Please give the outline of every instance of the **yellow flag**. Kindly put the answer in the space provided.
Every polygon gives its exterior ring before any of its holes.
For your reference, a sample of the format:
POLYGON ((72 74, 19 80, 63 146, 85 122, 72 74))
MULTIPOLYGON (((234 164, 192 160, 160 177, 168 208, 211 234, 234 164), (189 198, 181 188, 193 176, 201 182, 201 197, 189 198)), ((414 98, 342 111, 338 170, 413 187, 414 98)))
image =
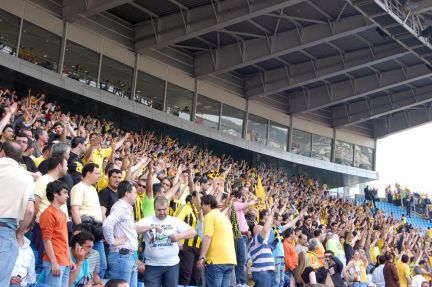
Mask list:
POLYGON ((255 193, 258 198, 261 198, 265 200, 266 195, 265 192, 265 191, 262 184, 260 176, 258 175, 257 183, 255 193))
MULTIPOLYGON (((260 201, 260 204, 257 206, 258 210, 263 210, 267 209, 266 200, 266 194, 260 177, 258 174, 257 183, 257 184, 255 188, 255 193, 258 199, 259 197, 260 201)), ((259 221, 259 218, 258 219, 259 221)))

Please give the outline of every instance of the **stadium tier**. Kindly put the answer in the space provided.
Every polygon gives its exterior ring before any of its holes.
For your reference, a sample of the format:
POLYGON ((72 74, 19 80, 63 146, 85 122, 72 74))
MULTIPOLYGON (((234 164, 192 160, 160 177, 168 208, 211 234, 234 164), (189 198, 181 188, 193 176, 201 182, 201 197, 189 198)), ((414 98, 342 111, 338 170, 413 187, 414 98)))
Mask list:
POLYGON ((363 195, 350 200, 349 187, 379 178, 375 165, 377 139, 431 121, 431 1, 368 0, 268 0, 252 1, 174 0, 152 1, 0 0, 0 271, 0 286, 64 287, 89 286, 175 287, 179 286, 258 287, 328 286, 377 287, 429 287, 432 275, 432 233, 427 201, 418 194, 390 193, 385 200, 377 198, 377 190, 366 187, 363 195), (344 186, 343 194, 334 195, 330 189, 344 186))

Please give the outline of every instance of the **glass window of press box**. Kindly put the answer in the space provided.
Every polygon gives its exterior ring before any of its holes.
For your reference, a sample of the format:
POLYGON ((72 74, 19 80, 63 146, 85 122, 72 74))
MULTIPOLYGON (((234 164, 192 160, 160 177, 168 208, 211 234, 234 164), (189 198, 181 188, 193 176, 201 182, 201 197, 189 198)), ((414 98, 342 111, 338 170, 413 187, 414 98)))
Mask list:
POLYGON ((133 68, 103 55, 102 60, 100 78, 100 89, 107 91, 121 97, 130 99, 132 83, 133 72, 133 68))
POLYGON ((68 40, 66 44, 65 56, 63 68, 63 75, 81 82, 91 86, 96 87, 97 86, 97 82, 99 63, 99 59, 100 57, 98 53, 82 46, 78 44, 68 40))
POLYGON ((264 144, 266 144, 267 136, 267 134, 268 120, 252 114, 248 114, 248 123, 246 136, 248 140, 259 143, 264 144))
POLYGON ((332 139, 330 138, 314 134, 312 134, 312 152, 311 157, 314 158, 321 160, 327 161, 331 161, 331 159, 332 139))
POLYGON ((272 147, 273 148, 281 149, 285 151, 287 150, 288 134, 288 127, 281 125, 277 123, 271 122, 270 125, 269 129, 268 146, 272 147))
POLYGON ((161 111, 163 110, 164 94, 165 85, 165 81, 156 77, 141 71, 138 71, 137 85, 136 88, 135 101, 142 104, 161 111))
POLYGON ((295 154, 296 154, 309 157, 311 156, 311 149, 312 135, 311 133, 295 129, 293 129, 292 138, 291 152, 295 154))
POLYGON ((350 166, 353 166, 353 158, 354 148, 353 144, 352 144, 337 140, 335 143, 335 161, 336 163, 350 166))
POLYGON ((243 126, 244 116, 244 111, 241 110, 228 105, 223 105, 222 107, 221 128, 220 130, 225 133, 236 137, 242 137, 243 126))
POLYGON ((214 129, 218 129, 219 125, 220 115, 220 103, 214 100, 199 94, 198 93, 196 112, 195 119, 195 123, 214 129))
POLYGON ((167 90, 165 110, 168 113, 179 117, 186 120, 191 120, 192 107, 193 103, 194 92, 191 91, 178 86, 168 82, 167 86, 167 90))
POLYGON ((18 36, 19 32, 20 20, 19 18, 1 9, 0 10, 0 51, 12 55, 16 55, 18 36))
POLYGON ((371 170, 373 169, 373 154, 374 150, 371 148, 366 147, 357 145, 355 145, 354 150, 354 167, 371 170))
POLYGON ((53 71, 57 71, 58 69, 61 41, 61 37, 26 21, 24 21, 19 52, 19 57, 32 63, 53 71))

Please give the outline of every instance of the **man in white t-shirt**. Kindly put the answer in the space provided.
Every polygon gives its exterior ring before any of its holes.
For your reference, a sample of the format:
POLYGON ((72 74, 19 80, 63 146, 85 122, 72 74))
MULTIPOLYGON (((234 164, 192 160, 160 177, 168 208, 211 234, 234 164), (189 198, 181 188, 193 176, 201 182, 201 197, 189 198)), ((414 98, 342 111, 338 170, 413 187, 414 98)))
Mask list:
POLYGON ((421 287, 423 282, 427 282, 427 280, 423 277, 422 273, 422 269, 420 265, 419 267, 418 265, 414 267, 413 272, 414 276, 411 283, 411 287, 421 287))
POLYGON ((147 217, 142 219, 136 223, 138 233, 144 233, 145 248, 144 255, 146 270, 144 274, 144 286, 158 286, 173 287, 178 285, 179 269, 179 247, 178 243, 180 240, 192 238, 196 235, 196 231, 190 226, 176 217, 172 217, 168 215, 168 200, 162 196, 157 196, 154 201, 155 216, 147 217))

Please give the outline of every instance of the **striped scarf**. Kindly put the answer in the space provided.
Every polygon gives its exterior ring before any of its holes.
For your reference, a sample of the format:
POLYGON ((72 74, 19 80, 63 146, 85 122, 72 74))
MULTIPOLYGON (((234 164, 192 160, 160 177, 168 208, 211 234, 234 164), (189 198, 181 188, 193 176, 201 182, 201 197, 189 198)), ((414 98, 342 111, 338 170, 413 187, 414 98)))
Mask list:
POLYGON ((237 216, 236 211, 234 207, 232 207, 229 219, 231 223, 233 232, 234 239, 237 239, 241 237, 242 236, 239 225, 237 218, 237 216))

